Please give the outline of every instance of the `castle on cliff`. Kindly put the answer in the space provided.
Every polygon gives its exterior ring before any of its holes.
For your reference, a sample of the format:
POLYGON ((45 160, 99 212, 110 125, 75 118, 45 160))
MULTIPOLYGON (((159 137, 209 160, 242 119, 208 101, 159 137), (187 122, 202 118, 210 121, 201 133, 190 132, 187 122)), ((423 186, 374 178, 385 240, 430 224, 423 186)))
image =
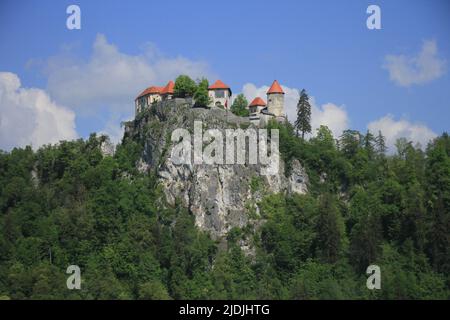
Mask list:
MULTIPOLYGON (((249 111, 249 121, 257 126, 264 126, 272 119, 282 122, 286 119, 284 111, 284 92, 277 80, 274 80, 267 93, 267 103, 260 97, 255 97, 247 107, 249 111)), ((136 114, 150 107, 155 102, 166 100, 174 98, 174 82, 170 81, 163 87, 152 86, 145 89, 135 100, 135 110, 136 114)), ((210 103, 209 107, 220 107, 227 110, 231 107, 232 93, 231 88, 220 80, 218 80, 208 87, 208 95, 210 99, 210 103)))

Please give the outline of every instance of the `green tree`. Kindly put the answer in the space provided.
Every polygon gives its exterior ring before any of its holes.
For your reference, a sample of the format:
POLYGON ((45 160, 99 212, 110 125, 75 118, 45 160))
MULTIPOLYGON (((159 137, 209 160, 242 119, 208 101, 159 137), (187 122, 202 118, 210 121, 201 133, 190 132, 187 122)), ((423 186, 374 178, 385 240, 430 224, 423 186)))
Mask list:
POLYGON ((324 125, 320 125, 320 126, 317 130, 317 134, 315 138, 311 139, 314 141, 318 141, 321 144, 330 148, 335 148, 335 140, 333 136, 332 132, 328 127, 324 125))
POLYGON ((343 241, 345 228, 342 219, 338 210, 334 203, 332 196, 328 194, 324 194, 321 198, 319 206, 318 219, 316 229, 317 229, 316 246, 317 255, 321 258, 322 261, 329 263, 333 263, 338 260, 344 240, 343 241))
POLYGON ((299 100, 297 106, 297 118, 294 125, 298 136, 299 130, 302 134, 302 139, 304 139, 304 133, 311 133, 311 106, 309 101, 309 97, 304 88, 300 93, 299 100))
POLYGON ((360 147, 361 141, 361 135, 358 131, 354 130, 345 130, 341 136, 339 141, 340 149, 345 156, 349 159, 354 159, 357 154, 360 147))
POLYGON ((245 117, 249 116, 248 103, 248 102, 244 95, 243 94, 239 94, 234 100, 232 105, 230 109, 232 113, 236 114, 236 115, 245 117))
POLYGON ((378 131, 378 134, 376 138, 375 139, 375 149, 378 155, 380 156, 384 156, 387 150, 385 139, 385 137, 383 136, 381 131, 378 131))
POLYGON ((428 233, 428 251, 432 262, 435 269, 441 272, 450 273, 450 256, 449 252, 450 244, 450 237, 448 231, 450 227, 450 138, 446 132, 440 137, 436 138, 427 148, 427 155, 425 172, 426 180, 426 187, 428 202, 428 210, 430 217, 430 229, 428 233))
POLYGON ((310 259, 304 263, 292 280, 290 291, 291 299, 305 300, 328 299, 340 299, 344 298, 344 293, 336 278, 333 275, 333 271, 330 265, 313 261, 310 259))
POLYGON ((449 209, 445 207, 443 198, 440 194, 433 205, 431 232, 429 235, 429 244, 432 263, 436 270, 448 274, 450 271, 450 237, 449 233, 450 227, 450 213, 449 209))
POLYGON ((154 281, 150 281, 146 282, 139 286, 139 299, 146 300, 169 300, 170 298, 166 288, 165 287, 161 282, 157 280, 152 280, 154 281))
POLYGON ((373 159, 375 152, 375 144, 376 140, 372 133, 368 130, 367 130, 366 134, 363 139, 364 147, 369 159, 373 159))
MULTIPOLYGON (((135 123, 145 131, 132 130, 126 133, 113 156, 102 155, 100 147, 104 137, 93 134, 86 140, 66 141, 34 150, 30 147, 16 148, 9 152, 0 152, 0 299, 309 299, 447 299, 450 295, 450 237, 450 137, 445 133, 428 144, 426 152, 406 140, 400 140, 398 155, 385 154, 385 143, 381 133, 375 138, 348 129, 337 143, 329 129, 321 125, 316 136, 307 141, 298 137, 291 123, 269 122, 268 129, 279 129, 281 156, 285 164, 285 174, 297 183, 307 183, 308 191, 305 195, 283 193, 269 194, 264 180, 252 175, 249 187, 253 193, 260 193, 256 212, 255 199, 250 199, 243 214, 249 218, 246 227, 232 228, 220 242, 213 241, 208 234, 196 227, 194 216, 180 200, 168 204, 154 168, 145 174, 136 168, 144 153, 147 135, 158 141, 163 138, 159 120, 155 123, 147 113, 135 123), (79 265, 83 273, 82 290, 66 290, 64 269, 71 264, 79 265), (382 268, 382 290, 369 291, 365 286, 367 266, 374 263, 382 268), (298 160, 308 176, 308 181, 293 171, 293 160, 298 160), (250 245, 251 250, 240 249, 243 244, 250 245)), ((163 155, 157 155, 156 164, 163 160, 163 155)), ((205 80, 198 87, 207 88, 205 80)))
POLYGON ((174 95, 177 97, 184 98, 189 97, 193 97, 193 96, 197 90, 197 85, 194 80, 192 80, 189 76, 185 75, 181 75, 176 78, 174 88, 174 95))
POLYGON ((405 159, 408 151, 408 149, 412 148, 412 142, 407 140, 406 138, 402 137, 403 138, 398 138, 395 143, 395 146, 397 150, 397 154, 400 158, 405 159))
POLYGON ((383 204, 377 191, 372 189, 366 190, 362 187, 358 187, 353 190, 353 195, 350 200, 347 223, 347 227, 350 231, 350 245, 349 250, 350 260, 356 270, 360 271, 365 270, 369 264, 374 263, 381 253, 381 244, 383 237, 380 214, 383 209, 383 204))
POLYGON ((207 107, 210 103, 210 99, 208 94, 208 90, 209 84, 207 79, 203 78, 198 84, 195 92, 193 97, 195 101, 195 106, 198 107, 207 107))
POLYGON ((351 236, 350 250, 351 260, 356 268, 359 272, 363 271, 371 264, 376 262, 381 252, 381 247, 380 247, 382 239, 381 232, 381 227, 379 219, 379 215, 375 212, 368 212, 366 215, 365 213, 352 229, 351 236))

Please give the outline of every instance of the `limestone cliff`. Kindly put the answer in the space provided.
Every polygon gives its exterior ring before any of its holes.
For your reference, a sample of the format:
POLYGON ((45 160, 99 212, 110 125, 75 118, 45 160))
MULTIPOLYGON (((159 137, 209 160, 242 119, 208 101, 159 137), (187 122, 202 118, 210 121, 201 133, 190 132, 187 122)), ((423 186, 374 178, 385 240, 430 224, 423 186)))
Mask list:
POLYGON ((143 147, 142 157, 136 165, 140 171, 155 170, 164 189, 168 203, 173 205, 177 200, 187 207, 195 217, 196 226, 210 233, 213 238, 223 238, 232 227, 243 227, 249 224, 256 225, 259 217, 258 203, 265 194, 282 192, 295 193, 307 193, 308 176, 298 160, 293 160, 290 176, 286 177, 284 173, 284 164, 280 158, 280 169, 276 175, 262 175, 260 165, 225 165, 189 164, 175 165, 170 158, 171 152, 174 145, 171 141, 171 133, 178 128, 184 128, 193 133, 194 121, 202 121, 205 129, 245 129, 252 126, 246 118, 236 116, 230 112, 216 107, 210 109, 192 108, 192 101, 185 99, 173 99, 155 104, 149 109, 139 114, 134 121, 126 122, 124 141, 131 139, 141 143, 143 147))

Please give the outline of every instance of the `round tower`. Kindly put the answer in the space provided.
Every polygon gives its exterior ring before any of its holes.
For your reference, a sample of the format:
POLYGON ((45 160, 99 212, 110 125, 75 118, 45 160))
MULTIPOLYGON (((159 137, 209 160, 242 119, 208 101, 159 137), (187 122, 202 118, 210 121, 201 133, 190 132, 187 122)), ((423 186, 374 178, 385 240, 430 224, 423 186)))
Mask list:
POLYGON ((284 117, 284 94, 285 94, 277 80, 274 80, 274 81, 271 86, 267 92, 267 111, 272 114, 276 117, 284 117))

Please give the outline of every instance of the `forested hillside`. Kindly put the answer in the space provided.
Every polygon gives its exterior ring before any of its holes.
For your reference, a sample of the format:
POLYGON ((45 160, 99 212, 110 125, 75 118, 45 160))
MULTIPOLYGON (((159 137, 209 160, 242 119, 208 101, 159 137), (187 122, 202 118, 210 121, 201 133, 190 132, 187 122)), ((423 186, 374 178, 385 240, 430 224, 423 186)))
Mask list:
MULTIPOLYGON (((86 141, 80 140, 43 147, 36 151, 28 147, 0 153, 0 298, 13 299, 449 299, 450 292, 450 137, 444 134, 430 143, 424 151, 403 139, 398 141, 396 149, 387 154, 382 135, 363 134, 349 130, 336 140, 326 127, 321 127, 314 139, 302 140, 290 125, 271 124, 280 130, 281 154, 286 163, 295 158, 300 160, 308 172, 310 183, 308 195, 269 194, 265 196, 260 205, 261 228, 234 228, 227 236, 227 245, 212 240, 209 235, 195 228, 193 215, 180 204, 169 206, 153 172, 142 174, 135 167, 144 146, 132 141, 126 141, 118 146, 114 156, 104 156, 99 147, 104 138, 93 135, 86 141), (380 265, 382 278, 381 290, 367 290, 365 270, 370 263, 380 265), (80 266, 82 281, 81 290, 68 290, 66 286, 66 268, 73 264, 80 266), (244 236, 252 238, 256 248, 255 255, 244 255, 238 242, 244 236)), ((250 210, 244 214, 256 214, 250 210)))

